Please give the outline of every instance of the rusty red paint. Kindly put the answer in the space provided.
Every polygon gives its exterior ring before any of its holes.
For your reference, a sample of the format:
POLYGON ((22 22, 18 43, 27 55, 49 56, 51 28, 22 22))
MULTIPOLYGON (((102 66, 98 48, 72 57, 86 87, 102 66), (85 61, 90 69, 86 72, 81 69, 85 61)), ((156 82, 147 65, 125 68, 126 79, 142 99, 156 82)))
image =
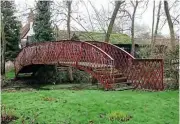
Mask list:
POLYGON ((50 42, 36 43, 28 46, 23 49, 18 55, 15 61, 15 68, 16 76, 27 66, 43 64, 55 64, 65 66, 72 66, 87 72, 93 76, 103 85, 105 89, 112 89, 114 85, 114 74, 115 70, 120 70, 127 77, 127 81, 132 82, 132 84, 135 88, 155 90, 163 90, 164 86, 163 85, 163 59, 136 59, 124 50, 117 47, 111 44, 105 43, 106 42, 90 41, 83 42, 81 41, 76 41, 64 40, 62 41, 50 42), (94 71, 99 68, 103 68, 105 70, 110 70, 110 73, 106 71, 102 73, 103 72, 94 71))

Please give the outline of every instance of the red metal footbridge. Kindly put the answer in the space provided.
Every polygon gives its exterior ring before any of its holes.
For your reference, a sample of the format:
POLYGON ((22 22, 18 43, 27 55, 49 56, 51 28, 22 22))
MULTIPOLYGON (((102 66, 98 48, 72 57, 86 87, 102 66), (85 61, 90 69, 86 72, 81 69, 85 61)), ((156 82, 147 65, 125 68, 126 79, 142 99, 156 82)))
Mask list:
POLYGON ((117 83, 122 83, 133 86, 134 88, 151 90, 155 91, 164 89, 163 82, 163 59, 136 59, 127 52, 120 48, 112 44, 96 41, 80 41, 62 40, 60 41, 56 41, 36 43, 30 45, 22 49, 15 60, 15 72, 17 77, 19 73, 35 73, 40 66, 44 65, 48 65, 69 66, 74 67, 78 69, 83 70, 91 75, 99 81, 102 86, 106 89, 114 89, 117 83))

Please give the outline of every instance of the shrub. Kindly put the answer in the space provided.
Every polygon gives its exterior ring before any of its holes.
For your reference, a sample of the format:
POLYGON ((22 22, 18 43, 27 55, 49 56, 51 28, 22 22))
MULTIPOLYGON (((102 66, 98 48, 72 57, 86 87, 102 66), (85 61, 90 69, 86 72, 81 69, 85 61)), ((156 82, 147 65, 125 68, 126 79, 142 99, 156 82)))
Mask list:
POLYGON ((85 71, 81 71, 77 69, 74 69, 73 78, 74 76, 74 83, 90 83, 91 81, 91 76, 87 73, 85 71))
POLYGON ((36 72, 35 76, 37 80, 38 80, 40 84, 46 84, 55 83, 56 81, 57 74, 56 69, 54 65, 45 65, 43 66, 36 72))
POLYGON ((148 46, 144 46, 146 47, 141 47, 137 50, 136 51, 135 55, 139 57, 136 58, 149 58, 150 56, 150 47, 148 46))
MULTIPOLYGON (((73 80, 74 78, 73 82, 70 83, 79 83, 77 84, 82 83, 82 84, 85 83, 90 83, 91 81, 91 76, 87 73, 84 71, 79 70, 75 68, 73 68, 73 80)), ((59 71, 57 72, 56 83, 69 83, 70 82, 68 74, 68 71, 59 71)))
POLYGON ((179 46, 175 46, 177 47, 173 50, 168 51, 165 55, 164 60, 165 61, 164 64, 165 62, 164 66, 165 70, 166 84, 168 86, 165 86, 169 89, 178 89, 179 85, 179 81, 178 83, 179 79, 179 46))
POLYGON ((71 82, 69 81, 68 72, 67 71, 57 71, 56 78, 56 84, 63 83, 71 82))
POLYGON ((70 81, 69 78, 68 74, 68 70, 64 70, 62 71, 56 70, 56 67, 51 65, 52 66, 44 66, 42 67, 36 72, 35 77, 40 83, 41 84, 55 84, 70 83, 70 82, 72 83, 91 83, 92 78, 91 75, 90 75, 84 71, 79 70, 75 68, 73 68, 73 80, 74 78, 73 82, 70 81))

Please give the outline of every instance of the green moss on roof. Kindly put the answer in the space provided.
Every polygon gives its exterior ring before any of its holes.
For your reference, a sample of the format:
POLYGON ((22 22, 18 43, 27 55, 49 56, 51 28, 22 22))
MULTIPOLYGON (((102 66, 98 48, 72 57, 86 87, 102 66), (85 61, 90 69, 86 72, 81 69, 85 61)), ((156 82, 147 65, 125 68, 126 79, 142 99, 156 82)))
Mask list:
MULTIPOLYGON (((72 34, 73 35, 74 33, 78 36, 80 40, 85 41, 101 41, 103 42, 105 38, 105 34, 100 32, 90 32, 76 31, 72 31, 71 35, 72 34)), ((112 33, 110 37, 110 42, 113 44, 121 44, 119 43, 123 44, 126 44, 131 43, 131 40, 129 36, 125 34, 117 33, 112 33)), ((65 35, 64 33, 62 34, 60 34, 60 36, 65 35)))
POLYGON ((111 33, 110 40, 112 44, 115 44, 121 43, 124 44, 131 43, 131 40, 129 36, 125 34, 119 34, 115 33, 117 34, 114 33, 112 35, 111 33))
MULTIPOLYGON (((89 41, 93 40, 100 41, 104 41, 105 37, 105 34, 104 33, 94 32, 82 32, 79 34, 79 38, 82 40, 91 40, 89 41)), ((130 43, 130 41, 131 41, 129 36, 125 34, 112 33, 110 37, 110 42, 114 44, 120 44, 118 43, 125 44, 130 43)))

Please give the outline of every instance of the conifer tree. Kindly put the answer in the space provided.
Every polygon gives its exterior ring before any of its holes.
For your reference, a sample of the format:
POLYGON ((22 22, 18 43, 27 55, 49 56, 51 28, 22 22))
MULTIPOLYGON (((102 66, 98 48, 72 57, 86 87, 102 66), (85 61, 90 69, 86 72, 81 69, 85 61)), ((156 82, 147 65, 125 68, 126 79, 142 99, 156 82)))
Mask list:
POLYGON ((51 26, 51 14, 50 7, 51 1, 38 1, 36 5, 36 10, 37 10, 35 15, 35 19, 33 28, 35 33, 35 40, 38 42, 46 41, 50 41, 54 40, 53 34, 53 30, 51 26))
POLYGON ((15 5, 13 1, 1 1, 1 11, 2 17, 3 15, 2 21, 4 25, 4 32, 6 45, 5 56, 6 60, 13 60, 17 55, 19 51, 20 34, 20 28, 21 24, 20 23, 17 19, 17 18, 14 14, 16 10, 15 9, 15 5))
MULTIPOLYGON (((36 42, 42 42, 46 41, 46 42, 54 40, 53 29, 51 23, 51 11, 50 4, 51 6, 51 1, 46 1, 38 0, 36 4, 36 9, 35 18, 33 26, 34 34, 35 32, 34 38, 36 42)), ((42 66, 36 73, 35 76, 37 76, 37 79, 42 83, 52 83, 56 82, 57 73, 56 70, 55 66, 51 65, 44 65, 46 66, 42 66)))

